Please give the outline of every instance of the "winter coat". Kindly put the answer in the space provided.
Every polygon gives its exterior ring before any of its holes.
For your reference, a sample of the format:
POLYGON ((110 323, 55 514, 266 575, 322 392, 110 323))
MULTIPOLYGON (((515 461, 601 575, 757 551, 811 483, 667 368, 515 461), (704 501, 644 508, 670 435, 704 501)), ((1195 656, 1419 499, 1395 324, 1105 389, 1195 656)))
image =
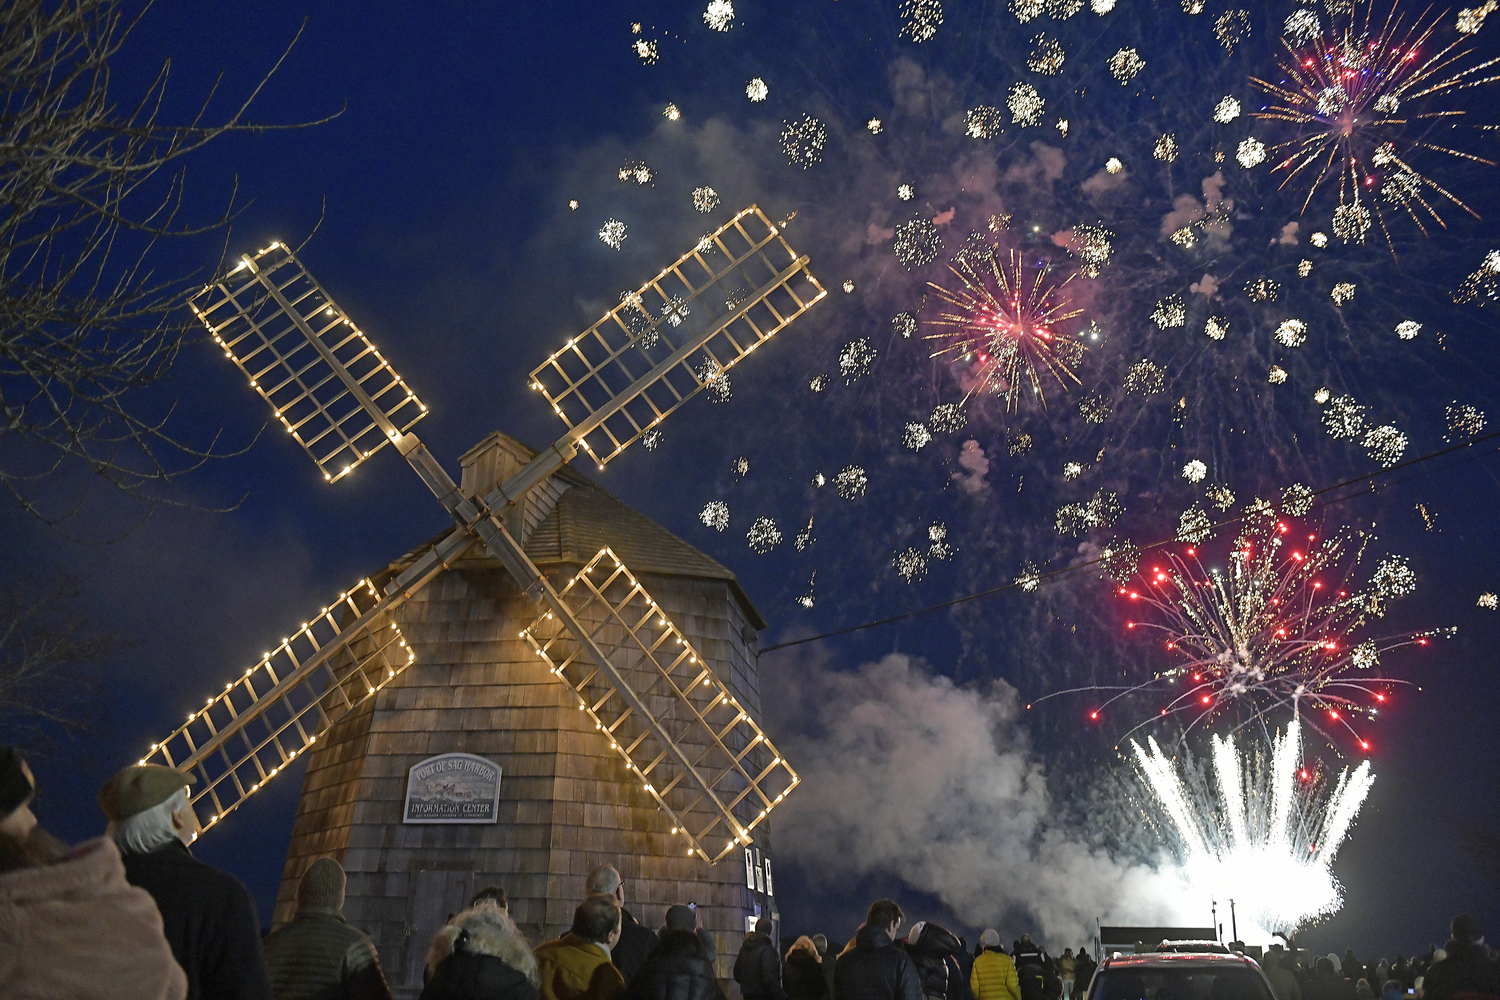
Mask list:
POLYGON ((1500 970, 1488 956, 1487 949, 1482 945, 1466 941, 1450 940, 1445 947, 1447 957, 1433 964, 1426 973, 1423 982, 1423 1000, 1451 1000, 1456 997, 1465 1000, 1492 1000, 1500 995, 1500 970))
POLYGON ((976 955, 969 952, 967 948, 963 948, 955 955, 949 958, 949 962, 954 968, 950 977, 949 1000, 976 1000, 969 984, 976 955))
POLYGON ((781 984, 781 971, 776 948, 766 934, 755 932, 745 936, 734 966, 733 977, 740 986, 744 1000, 786 1000, 786 994, 781 984))
POLYGON ((791 951, 786 958, 783 973, 783 982, 784 990, 789 1000, 826 1000, 828 993, 828 984, 824 974, 823 964, 812 954, 804 949, 791 951))
POLYGON ((353 927, 337 911, 299 911, 294 920, 272 932, 264 942, 269 981, 276 1000, 391 1000, 391 992, 380 967, 376 951, 369 936, 353 927))
POLYGON ((649 955, 659 944, 658 935, 640 924, 628 911, 622 908, 620 939, 610 951, 611 961, 620 972, 624 981, 628 985, 638 973, 649 955))
POLYGON ((906 949, 918 971, 925 997, 948 1000, 950 976, 955 971, 947 960, 962 949, 962 944, 956 936, 941 926, 929 921, 924 924, 915 942, 908 944, 906 949))
POLYGON ((474 906, 454 917, 434 938, 427 957, 430 976, 419 1000, 538 1000, 538 963, 527 942, 506 912, 495 905, 474 906))
POLYGON ((970 985, 976 1000, 1022 1000, 1016 968, 1009 955, 999 948, 985 948, 984 952, 975 959, 973 971, 970 978, 970 985))
POLYGON ((1018 942, 1013 957, 1017 972, 1022 1000, 1044 1000, 1047 995, 1047 979, 1044 967, 1046 957, 1044 952, 1033 944, 1018 942))
POLYGON ((0 996, 21 1000, 180 1000, 187 996, 187 980, 163 934, 161 915, 148 892, 128 885, 118 851, 112 841, 100 838, 85 842, 51 865, 13 869, 0 875, 0 996))
POLYGON ((1072 996, 1081 997, 1087 989, 1098 966, 1087 953, 1081 952, 1075 958, 1074 970, 1075 986, 1072 996))
POLYGON ((258 920, 252 896, 238 879, 195 859, 184 844, 175 839, 149 853, 128 853, 123 858, 126 880, 152 894, 161 914, 165 935, 188 980, 188 1000, 272 1000, 258 920))
POLYGON ((1285 966, 1285 958, 1273 958, 1268 954, 1261 964, 1262 970, 1272 987, 1277 1000, 1303 1000, 1301 988, 1295 974, 1285 966))
MULTIPOLYGON (((1301 985, 1302 1000, 1356 1000, 1354 984, 1335 973, 1324 975, 1320 969, 1319 974, 1301 985)), ((1327 960, 1320 960, 1318 965, 1324 965, 1327 960)))
POLYGON ((542 1000, 615 1000, 625 990, 625 982, 619 969, 612 963, 609 949, 569 932, 559 939, 544 943, 535 950, 539 980, 538 991, 542 1000))
POLYGON ((905 951, 895 945, 884 929, 865 925, 858 930, 852 943, 837 959, 835 969, 834 1000, 922 1000, 921 982, 915 966, 905 951))
POLYGON ((648 956, 621 1000, 724 1000, 712 963, 699 936, 694 931, 675 929, 663 932, 659 944, 648 956))
POLYGON ((1070 979, 1074 978, 1076 963, 1072 955, 1066 955, 1057 960, 1057 968, 1059 976, 1064 979, 1070 979))

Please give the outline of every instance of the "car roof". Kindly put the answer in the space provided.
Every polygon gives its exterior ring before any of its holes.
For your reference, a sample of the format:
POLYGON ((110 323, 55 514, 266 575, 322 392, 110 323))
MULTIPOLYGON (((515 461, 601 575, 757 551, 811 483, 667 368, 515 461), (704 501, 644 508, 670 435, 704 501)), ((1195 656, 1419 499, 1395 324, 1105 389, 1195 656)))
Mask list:
POLYGON ((1110 970, 1129 968, 1164 968, 1182 966, 1253 966, 1252 962, 1241 954, 1204 953, 1200 952, 1153 952, 1142 954, 1112 956, 1105 959, 1104 968, 1110 970))

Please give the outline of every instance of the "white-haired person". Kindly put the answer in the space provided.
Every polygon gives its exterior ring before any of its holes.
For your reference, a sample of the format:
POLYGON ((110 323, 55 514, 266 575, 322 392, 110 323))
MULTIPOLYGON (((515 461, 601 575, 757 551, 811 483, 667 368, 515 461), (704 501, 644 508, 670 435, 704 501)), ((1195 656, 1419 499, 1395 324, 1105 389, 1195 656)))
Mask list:
POLYGON ((105 838, 92 839, 70 849, 44 831, 29 807, 35 791, 33 774, 21 754, 12 747, 0 746, 0 997, 66 997, 70 1000, 184 1000, 187 980, 171 954, 154 901, 145 891, 127 884, 117 849, 105 838))
POLYGON ((155 899, 172 952, 188 978, 187 1000, 272 1000, 256 910, 250 894, 238 879, 195 859, 188 848, 200 830, 186 790, 194 778, 169 768, 153 765, 133 765, 117 773, 100 789, 99 802, 109 822, 107 834, 120 850, 128 882, 147 891, 155 899))

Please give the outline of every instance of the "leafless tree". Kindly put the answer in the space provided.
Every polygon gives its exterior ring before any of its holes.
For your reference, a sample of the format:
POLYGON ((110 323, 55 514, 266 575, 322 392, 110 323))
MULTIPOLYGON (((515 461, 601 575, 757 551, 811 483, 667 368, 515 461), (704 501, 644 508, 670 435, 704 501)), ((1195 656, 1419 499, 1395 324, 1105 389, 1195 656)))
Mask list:
POLYGON ((235 197, 228 191, 223 211, 207 222, 184 222, 181 159, 226 133, 304 127, 316 121, 274 127, 247 121, 249 106, 289 52, 291 45, 231 114, 209 120, 215 85, 185 125, 162 121, 170 60, 141 95, 119 104, 110 89, 111 63, 146 10, 125 13, 117 0, 14 0, 0 5, 0 483, 26 510, 53 524, 73 512, 43 509, 39 482, 70 461, 78 461, 123 492, 164 500, 163 484, 213 458, 235 453, 220 446, 218 433, 199 441, 178 432, 173 402, 158 389, 184 346, 198 337, 183 303, 195 289, 191 274, 163 276, 154 269, 163 241, 228 231, 235 197))
POLYGON ((75 602, 80 592, 72 581, 45 583, 34 580, 12 580, 0 587, 0 742, 23 745, 33 752, 45 752, 63 736, 87 727, 95 714, 95 697, 99 688, 99 664, 127 645, 121 638, 99 631, 78 613, 75 602))

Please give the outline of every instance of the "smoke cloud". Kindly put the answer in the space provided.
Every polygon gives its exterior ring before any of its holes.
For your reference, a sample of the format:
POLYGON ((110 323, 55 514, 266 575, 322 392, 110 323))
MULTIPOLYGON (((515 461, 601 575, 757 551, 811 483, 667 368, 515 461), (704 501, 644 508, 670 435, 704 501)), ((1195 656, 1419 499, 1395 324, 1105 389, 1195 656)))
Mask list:
POLYGON ((1028 930, 1055 948, 1075 947, 1095 935, 1096 922, 1163 925, 1187 919, 1179 869, 1159 858, 1153 863, 1115 858, 1067 825, 1053 804, 1043 764, 1032 751, 1015 688, 1000 680, 983 687, 961 687, 931 672, 922 661, 896 652, 851 672, 832 669, 814 651, 763 658, 769 689, 787 692, 766 707, 785 751, 805 780, 782 807, 775 826, 779 859, 825 891, 870 892, 900 897, 899 885, 937 897, 951 912, 956 927, 1003 927, 1009 935, 1028 930))

